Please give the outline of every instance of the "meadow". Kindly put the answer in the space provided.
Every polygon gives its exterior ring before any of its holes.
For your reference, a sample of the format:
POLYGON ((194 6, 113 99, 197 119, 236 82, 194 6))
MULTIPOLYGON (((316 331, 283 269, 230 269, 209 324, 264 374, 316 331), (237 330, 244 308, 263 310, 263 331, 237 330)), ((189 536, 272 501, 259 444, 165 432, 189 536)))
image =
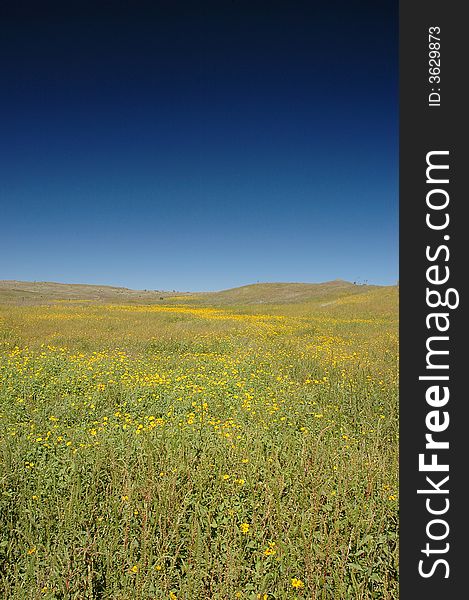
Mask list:
POLYGON ((398 598, 398 289, 338 284, 313 287, 249 286, 229 293, 192 295, 132 294, 85 295, 73 288, 64 292, 0 289, 0 595, 10 600, 57 599, 155 600, 392 599, 398 598))

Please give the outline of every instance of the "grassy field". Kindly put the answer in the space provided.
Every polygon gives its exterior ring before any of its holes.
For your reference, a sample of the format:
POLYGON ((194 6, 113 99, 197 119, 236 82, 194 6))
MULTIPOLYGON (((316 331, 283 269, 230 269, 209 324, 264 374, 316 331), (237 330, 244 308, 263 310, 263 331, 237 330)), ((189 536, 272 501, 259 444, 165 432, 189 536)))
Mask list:
POLYGON ((161 600, 381 599, 398 598, 398 425, 397 288, 366 287, 337 282, 316 286, 280 284, 250 286, 216 294, 185 295, 102 288, 4 282, 0 286, 0 482, 0 595, 10 600, 55 599, 161 600))

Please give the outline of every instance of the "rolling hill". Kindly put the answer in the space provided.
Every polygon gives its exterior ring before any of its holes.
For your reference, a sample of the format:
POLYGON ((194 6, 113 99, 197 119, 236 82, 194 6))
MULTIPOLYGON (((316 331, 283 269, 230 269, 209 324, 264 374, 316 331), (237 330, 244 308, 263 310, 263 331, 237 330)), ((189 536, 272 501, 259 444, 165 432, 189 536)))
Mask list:
POLYGON ((398 291, 397 286, 358 285, 342 280, 337 280, 321 283, 258 283, 215 292, 185 292, 150 290, 136 290, 120 287, 79 284, 68 284, 49 282, 4 281, 0 281, 0 304, 18 305, 51 304, 58 302, 90 302, 106 304, 149 304, 165 302, 171 302, 232 307, 251 307, 255 311, 263 305, 275 305, 279 307, 289 305, 322 308, 339 303, 347 303, 368 300, 379 303, 389 301, 394 307, 398 291))

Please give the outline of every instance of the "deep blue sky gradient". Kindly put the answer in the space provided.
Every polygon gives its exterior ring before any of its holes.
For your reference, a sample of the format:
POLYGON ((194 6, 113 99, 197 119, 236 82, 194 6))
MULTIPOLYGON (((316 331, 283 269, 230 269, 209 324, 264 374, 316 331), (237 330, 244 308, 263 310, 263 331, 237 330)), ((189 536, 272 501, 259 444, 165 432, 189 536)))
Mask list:
POLYGON ((41 280, 122 285, 135 288, 193 290, 214 290, 260 281, 323 281, 338 278, 390 285, 398 280, 398 148, 397 2, 260 2, 252 1, 184 2, 175 1, 67 3, 58 9, 46 3, 34 9, 20 3, 0 20, 2 90, 0 152, 2 227, 0 242, 0 279, 41 280))

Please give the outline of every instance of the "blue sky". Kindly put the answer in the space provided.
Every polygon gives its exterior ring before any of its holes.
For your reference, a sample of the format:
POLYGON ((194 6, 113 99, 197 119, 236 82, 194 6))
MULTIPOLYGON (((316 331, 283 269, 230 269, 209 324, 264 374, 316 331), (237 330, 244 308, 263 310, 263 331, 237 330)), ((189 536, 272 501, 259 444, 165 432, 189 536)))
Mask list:
POLYGON ((4 91, 1 98, 0 189, 3 217, 0 244, 0 279, 40 280, 118 285, 147 289, 214 290, 261 281, 319 282, 337 278, 388 285, 398 280, 398 141, 397 8, 396 2, 328 2, 326 8, 313 2, 219 2, 115 3, 69 3, 64 7, 17 8, 2 16, 0 30, 4 91))

